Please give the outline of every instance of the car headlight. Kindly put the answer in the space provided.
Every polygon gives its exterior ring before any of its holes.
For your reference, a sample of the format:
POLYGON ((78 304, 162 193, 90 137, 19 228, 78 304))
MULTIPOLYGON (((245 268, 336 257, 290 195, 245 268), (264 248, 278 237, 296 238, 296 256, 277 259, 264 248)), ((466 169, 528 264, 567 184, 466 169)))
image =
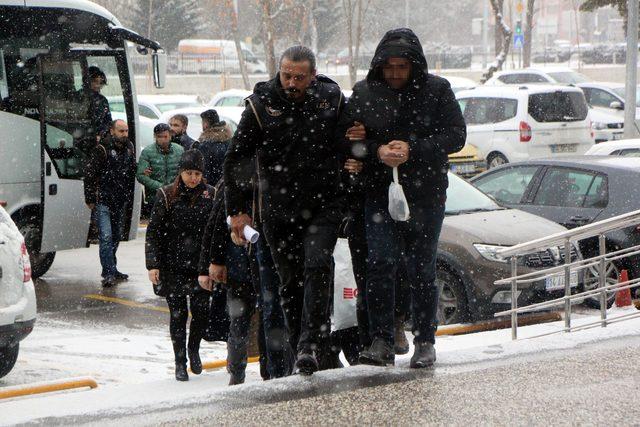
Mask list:
POLYGON ((485 259, 496 262, 507 263, 508 261, 507 259, 501 256, 496 253, 500 250, 509 247, 507 246, 492 245, 482 244, 473 244, 474 247, 485 259))
POLYGON ((596 130, 602 130, 607 128, 607 124, 602 122, 593 122, 592 124, 592 128, 596 130))

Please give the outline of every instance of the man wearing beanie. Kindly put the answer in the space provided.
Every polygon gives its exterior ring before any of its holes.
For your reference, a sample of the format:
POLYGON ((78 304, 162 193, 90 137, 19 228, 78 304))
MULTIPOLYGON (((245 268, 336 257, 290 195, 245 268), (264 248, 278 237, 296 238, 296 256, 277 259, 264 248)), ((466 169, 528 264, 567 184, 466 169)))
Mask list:
POLYGON ((141 153, 138 164, 136 178, 144 186, 145 192, 145 203, 143 207, 143 216, 147 216, 152 207, 157 190, 163 186, 172 183, 178 174, 178 167, 181 156, 184 150, 180 145, 171 142, 171 127, 163 122, 154 127, 154 133, 155 143, 144 148, 141 153))
POLYGON ((415 351, 410 363, 411 368, 430 367, 435 361, 435 333, 437 326, 436 312, 439 297, 435 274, 437 245, 443 221, 447 187, 448 155, 459 151, 465 144, 466 126, 459 106, 447 80, 428 73, 427 64, 419 39, 411 29, 402 28, 387 32, 378 45, 366 79, 357 83, 341 120, 342 129, 362 123, 365 131, 365 139, 347 137, 351 154, 364 164, 364 216, 368 254, 366 273, 366 302, 370 345, 360 355, 360 363, 385 366, 394 364, 394 322, 395 284, 398 266, 404 257, 409 277, 415 351), (395 167, 409 207, 410 218, 406 221, 396 221, 390 216, 388 194, 395 167))

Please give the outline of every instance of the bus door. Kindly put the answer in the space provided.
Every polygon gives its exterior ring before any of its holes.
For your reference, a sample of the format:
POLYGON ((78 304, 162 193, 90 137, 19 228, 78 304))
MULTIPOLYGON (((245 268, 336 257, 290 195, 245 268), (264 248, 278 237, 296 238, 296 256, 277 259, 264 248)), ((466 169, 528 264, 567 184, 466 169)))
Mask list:
POLYGON ((71 57, 40 55, 38 59, 39 76, 41 140, 42 220, 42 229, 41 252, 49 252, 86 246, 89 231, 91 212, 84 202, 83 167, 90 149, 95 145, 96 139, 91 127, 90 102, 86 85, 86 62, 81 56, 71 57))

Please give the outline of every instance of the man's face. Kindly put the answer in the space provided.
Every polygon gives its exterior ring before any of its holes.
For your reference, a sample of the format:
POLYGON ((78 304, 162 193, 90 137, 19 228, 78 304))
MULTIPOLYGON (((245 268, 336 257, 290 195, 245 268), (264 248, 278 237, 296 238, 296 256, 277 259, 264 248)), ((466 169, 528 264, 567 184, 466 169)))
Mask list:
POLYGON ((383 76, 389 86, 394 89, 403 89, 409 82, 412 68, 409 60, 405 58, 393 57, 388 59, 386 63, 382 66, 383 76))
POLYGON ((171 135, 169 131, 164 131, 154 135, 155 137, 156 142, 161 148, 166 149, 169 145, 171 139, 171 135))
POLYGON ((104 85, 103 79, 100 77, 96 77, 92 79, 91 78, 90 86, 91 90, 99 93, 102 88, 104 85))
POLYGON ((169 122, 169 126, 171 127, 171 133, 174 135, 181 135, 185 133, 186 131, 187 126, 183 124, 180 120, 175 119, 171 119, 169 122))
POLYGON ((119 120, 118 120, 115 125, 110 131, 111 135, 115 138, 120 141, 123 141, 128 139, 128 126, 126 122, 119 120))
POLYGON ((301 100, 304 96, 307 89, 314 79, 316 75, 316 71, 311 69, 309 61, 294 62, 287 58, 283 58, 280 68, 279 75, 280 81, 285 93, 290 100, 301 100))

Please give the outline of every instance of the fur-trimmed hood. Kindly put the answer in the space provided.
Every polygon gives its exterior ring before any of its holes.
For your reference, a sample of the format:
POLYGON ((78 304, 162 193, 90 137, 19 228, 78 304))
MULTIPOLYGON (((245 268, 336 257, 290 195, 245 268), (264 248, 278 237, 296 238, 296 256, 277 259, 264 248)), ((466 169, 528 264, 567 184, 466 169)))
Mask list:
POLYGON ((228 124, 223 125, 225 126, 210 127, 202 132, 199 138, 199 143, 210 142, 226 142, 230 140, 233 136, 232 130, 228 124))

